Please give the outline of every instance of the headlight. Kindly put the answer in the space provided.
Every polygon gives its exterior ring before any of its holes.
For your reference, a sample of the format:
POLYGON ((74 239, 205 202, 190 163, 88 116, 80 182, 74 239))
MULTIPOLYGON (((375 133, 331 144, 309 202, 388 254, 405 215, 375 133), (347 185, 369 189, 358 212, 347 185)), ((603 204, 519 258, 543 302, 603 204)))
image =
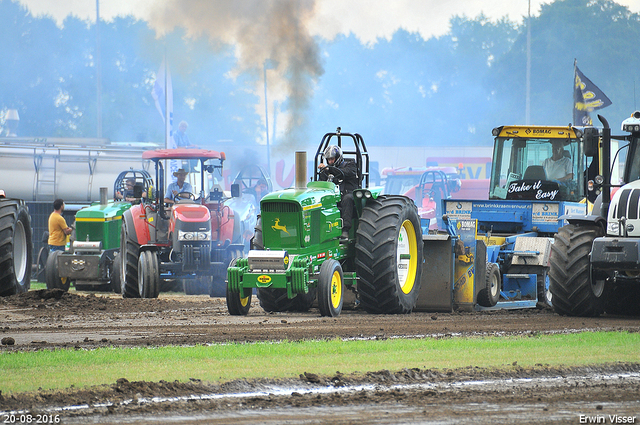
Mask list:
POLYGON ((178 231, 178 241, 207 241, 211 240, 211 232, 192 232, 178 231))
POLYGON ((607 234, 612 235, 619 235, 619 223, 617 222, 608 222, 607 225, 607 234))

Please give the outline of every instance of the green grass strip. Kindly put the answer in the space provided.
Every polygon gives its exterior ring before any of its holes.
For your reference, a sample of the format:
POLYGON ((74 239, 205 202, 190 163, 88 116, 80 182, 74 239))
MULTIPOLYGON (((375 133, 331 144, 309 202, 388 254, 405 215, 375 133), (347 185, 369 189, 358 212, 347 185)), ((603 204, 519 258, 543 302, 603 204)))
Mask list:
POLYGON ((574 366, 621 362, 637 362, 640 351, 640 334, 625 332, 585 332, 576 334, 496 337, 396 339, 361 341, 344 341, 340 340, 273 343, 227 344, 209 346, 142 348, 102 348, 90 351, 69 349, 28 352, 5 352, 0 355, 0 389, 3 395, 41 389, 58 389, 115 383, 120 377, 133 381, 187 381, 194 378, 207 382, 222 382, 243 378, 281 378, 294 377, 306 371, 321 374, 345 373, 375 371, 384 369, 395 371, 405 368, 424 368, 437 369, 473 366, 498 368, 509 367, 515 362, 524 367, 540 364, 574 366))

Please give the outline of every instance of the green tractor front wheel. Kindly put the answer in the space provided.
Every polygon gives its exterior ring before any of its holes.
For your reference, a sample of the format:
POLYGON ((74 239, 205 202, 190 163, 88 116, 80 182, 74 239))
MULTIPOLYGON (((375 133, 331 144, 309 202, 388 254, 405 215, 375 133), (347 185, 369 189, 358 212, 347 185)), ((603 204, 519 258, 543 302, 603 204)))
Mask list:
MULTIPOLYGON (((239 293, 230 291, 227 283, 226 296, 226 301, 229 314, 236 316, 243 315, 247 315, 250 309, 251 305, 252 298, 252 294, 250 291, 248 296, 244 297, 239 293)), ((229 267, 233 267, 236 265, 238 257, 237 257, 230 261, 229 267)))
POLYGON ((61 251, 55 250, 50 253, 47 260, 45 276, 46 276, 46 283, 47 289, 61 289, 66 292, 70 291, 69 290, 71 281, 68 277, 64 277, 60 276, 58 265, 58 256, 64 253, 61 251))
POLYGON ((344 285, 343 272, 342 268, 339 262, 335 260, 327 260, 321 264, 318 280, 318 306, 320 310, 321 316, 336 317, 340 315, 343 306, 345 289, 344 285))

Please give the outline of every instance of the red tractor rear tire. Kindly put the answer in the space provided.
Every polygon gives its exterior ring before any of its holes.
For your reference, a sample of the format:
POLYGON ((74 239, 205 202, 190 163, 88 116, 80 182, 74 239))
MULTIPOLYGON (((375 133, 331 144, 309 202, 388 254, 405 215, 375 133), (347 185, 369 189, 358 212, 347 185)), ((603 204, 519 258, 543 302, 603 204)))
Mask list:
POLYGON ((130 231, 134 231, 134 229, 129 230, 128 227, 127 222, 123 219, 121 231, 121 237, 120 256, 122 256, 122 267, 121 278, 122 288, 121 292, 124 298, 140 298, 140 294, 138 286, 138 264, 140 247, 135 241, 130 238, 129 233, 130 231))

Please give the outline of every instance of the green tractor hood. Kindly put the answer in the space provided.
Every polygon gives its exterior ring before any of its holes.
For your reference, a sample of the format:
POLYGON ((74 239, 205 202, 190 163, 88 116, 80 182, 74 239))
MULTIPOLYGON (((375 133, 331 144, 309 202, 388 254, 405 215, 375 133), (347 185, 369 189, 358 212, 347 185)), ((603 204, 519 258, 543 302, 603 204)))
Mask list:
POLYGON ((264 248, 272 250, 286 250, 292 254, 304 254, 311 251, 315 252, 325 244, 328 248, 338 243, 337 238, 341 235, 342 223, 337 205, 340 198, 340 192, 332 182, 309 182, 306 189, 286 189, 266 195, 261 201, 261 218, 264 248))
POLYGON ((76 223, 76 240, 81 242, 88 241, 102 241, 103 250, 116 249, 120 247, 120 233, 123 213, 131 207, 131 203, 127 202, 118 202, 110 201, 106 204, 100 204, 100 202, 94 202, 91 206, 83 208, 76 213, 75 221, 76 223))

